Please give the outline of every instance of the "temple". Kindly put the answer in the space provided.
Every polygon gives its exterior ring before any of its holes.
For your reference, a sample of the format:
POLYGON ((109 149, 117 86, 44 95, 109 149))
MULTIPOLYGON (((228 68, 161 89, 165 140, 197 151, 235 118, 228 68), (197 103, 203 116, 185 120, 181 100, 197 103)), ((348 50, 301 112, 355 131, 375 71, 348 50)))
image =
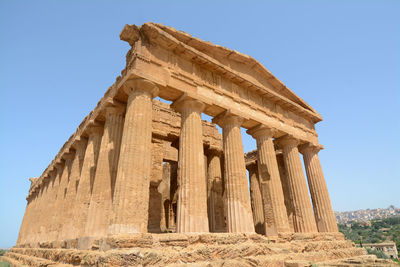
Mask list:
POLYGON ((43 266, 43 262, 78 266, 177 265, 187 263, 235 265, 241 259, 245 265, 247 256, 260 265, 308 266, 314 262, 339 261, 357 256, 361 263, 365 260, 378 261, 364 255, 366 251, 345 240, 338 230, 318 153, 323 147, 319 143, 315 125, 323 119, 316 111, 253 58, 235 51, 203 41, 169 27, 152 23, 146 23, 141 26, 126 25, 119 36, 131 46, 126 58, 126 67, 95 108, 82 122, 40 177, 32 178, 27 201, 27 205, 16 246, 3 257, 14 265, 43 266), (242 143, 241 126, 256 140, 257 150, 245 154, 242 143), (215 249, 207 255, 192 257, 198 247, 215 249), (134 248, 146 256, 131 255, 127 248, 134 248), (202 112, 212 117, 212 122, 201 121, 202 112), (157 97, 166 100, 169 104, 153 99, 157 97), (233 252, 224 256, 220 249, 233 252), (238 248, 248 246, 245 254, 238 248), (215 125, 222 128, 221 135, 215 125))

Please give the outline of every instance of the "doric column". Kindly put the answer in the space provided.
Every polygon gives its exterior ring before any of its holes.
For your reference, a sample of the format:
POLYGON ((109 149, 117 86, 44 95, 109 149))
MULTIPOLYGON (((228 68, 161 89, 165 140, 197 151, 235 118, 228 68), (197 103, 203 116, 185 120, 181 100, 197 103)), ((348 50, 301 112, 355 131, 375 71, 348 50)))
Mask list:
POLYGON ((221 167, 221 152, 214 149, 208 149, 207 154, 207 179, 208 183, 207 187, 208 199, 208 213, 210 232, 226 232, 225 217, 224 207, 223 192, 223 181, 221 167))
POLYGON ((294 215, 294 228, 296 232, 316 232, 317 230, 308 191, 299 153, 298 148, 299 141, 291 136, 286 136, 276 141, 282 147, 286 171, 288 176, 291 196, 293 201, 294 215))
POLYGON ((247 180, 247 176, 244 157, 244 153, 240 128, 243 119, 232 114, 227 114, 226 112, 218 116, 212 120, 222 127, 223 133, 223 140, 225 181, 227 225, 228 232, 238 233, 249 232, 255 232, 254 227, 250 201, 249 188, 247 180))
POLYGON ((75 233, 74 226, 74 212, 76 208, 76 204, 77 186, 79 182, 85 154, 85 152, 88 140, 82 137, 78 137, 72 145, 72 148, 75 149, 75 155, 72 162, 70 172, 66 195, 66 206, 68 207, 66 210, 66 215, 65 215, 68 219, 64 221, 63 225, 62 234, 62 239, 69 239, 73 238, 75 233))
POLYGON ((86 149, 83 163, 80 177, 78 187, 76 198, 74 216, 74 233, 73 238, 78 238, 83 236, 84 234, 87 218, 88 210, 90 203, 91 193, 96 171, 97 163, 103 131, 103 126, 95 126, 93 125, 88 127, 86 131, 88 135, 88 141, 86 149))
POLYGON ((21 226, 19 235, 20 243, 21 244, 27 244, 33 242, 32 227, 34 227, 34 223, 36 219, 35 214, 36 216, 35 211, 37 200, 37 193, 31 193, 27 199, 28 202, 27 205, 23 220, 23 222, 21 226))
POLYGON ((280 179, 278 166, 273 141, 274 130, 261 125, 246 131, 256 139, 257 145, 257 159, 258 166, 261 189, 263 200, 265 227, 265 232, 267 236, 274 236, 280 233, 290 231, 288 219, 284 202, 284 197, 282 189, 282 185, 280 179))
POLYGON ((31 236, 31 240, 30 243, 35 243, 39 241, 39 233, 41 224, 40 223, 40 212, 43 204, 42 200, 43 194, 43 186, 38 186, 34 193, 34 210, 32 220, 28 230, 31 236))
POLYGON ((183 98, 173 103, 172 107, 176 110, 181 113, 181 125, 179 141, 179 165, 178 169, 180 180, 177 213, 177 232, 181 233, 202 232, 209 232, 208 218, 207 213, 207 195, 204 159, 203 140, 201 114, 204 104, 196 100, 183 98))
POLYGON ((315 218, 317 226, 319 232, 337 232, 338 230, 336 221, 334 213, 332 208, 330 199, 326 183, 324 177, 318 154, 320 148, 310 144, 301 146, 300 152, 303 154, 304 163, 307 175, 308 183, 312 200, 314 211, 315 218))
POLYGON ((31 195, 29 198, 27 196, 27 203, 23 218, 19 231, 19 232, 17 240, 17 245, 25 244, 26 242, 26 229, 29 222, 30 213, 31 213, 33 206, 33 199, 31 195))
POLYGON ((291 232, 295 232, 294 228, 293 219, 294 210, 293 206, 293 202, 291 198, 289 182, 289 179, 288 179, 283 156, 283 153, 280 151, 281 152, 276 155, 279 171, 284 197, 284 202, 286 207, 286 211, 288 219, 290 230, 291 232))
POLYGON ((46 197, 46 201, 48 204, 47 208, 44 213, 42 215, 45 219, 43 224, 46 230, 42 236, 42 238, 41 236, 42 241, 53 241, 49 239, 51 238, 52 223, 52 218, 54 211, 54 207, 57 190, 57 171, 56 167, 52 167, 54 168, 49 172, 49 178, 47 192, 46 197))
POLYGON ((107 107, 105 111, 105 118, 104 133, 102 137, 99 155, 90 203, 88 214, 88 218, 84 235, 94 237, 106 236, 110 223, 110 217, 112 213, 112 197, 118 164, 124 118, 123 118, 125 107, 107 107))
POLYGON ((152 114, 152 100, 158 92, 156 85, 149 81, 142 79, 133 79, 126 82, 123 88, 128 95, 128 99, 122 136, 120 154, 119 158, 115 185, 113 205, 113 216, 109 231, 110 234, 140 233, 147 232, 148 216, 150 174, 151 162, 152 114))
POLYGON ((259 181, 258 168, 257 164, 255 162, 246 166, 249 173, 250 188, 251 202, 253 214, 253 219, 256 233, 264 235, 265 234, 264 219, 263 203, 259 181))
POLYGON ((67 211, 69 207, 66 202, 66 192, 68 185, 69 181, 72 162, 75 156, 75 150, 70 153, 66 153, 62 155, 64 162, 64 167, 60 182, 60 183, 57 195, 57 199, 55 205, 56 218, 54 222, 57 234, 56 239, 61 241, 63 238, 63 234, 62 230, 63 226, 66 221, 72 219, 67 216, 67 211))
POLYGON ((48 219, 50 214, 48 213, 50 205, 49 201, 50 189, 51 191, 50 184, 50 176, 48 175, 44 177, 42 186, 41 205, 40 211, 39 213, 40 215, 38 219, 40 227, 39 226, 38 233, 38 241, 42 242, 46 240, 46 237, 48 233, 48 219))
POLYGON ((57 240, 59 228, 58 230, 58 213, 60 212, 58 209, 58 204, 59 200, 57 199, 61 198, 61 194, 60 187, 65 166, 64 161, 62 158, 60 161, 55 164, 55 167, 57 172, 53 186, 52 191, 52 197, 50 201, 53 203, 51 207, 52 212, 51 213, 51 218, 50 220, 51 224, 49 230, 49 237, 48 241, 53 241, 57 240))

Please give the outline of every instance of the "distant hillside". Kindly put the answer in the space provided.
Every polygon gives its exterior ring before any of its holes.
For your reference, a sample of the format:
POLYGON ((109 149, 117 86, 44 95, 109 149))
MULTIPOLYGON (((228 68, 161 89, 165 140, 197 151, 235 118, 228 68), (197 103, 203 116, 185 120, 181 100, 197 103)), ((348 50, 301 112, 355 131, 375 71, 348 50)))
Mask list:
POLYGON ((357 244, 361 245, 364 243, 380 243, 388 241, 392 241, 396 243, 398 251, 400 251, 400 216, 398 217, 394 217, 382 219, 374 220, 369 221, 371 222, 355 222, 343 224, 339 224, 339 231, 343 233, 347 239, 351 240, 357 244))
POLYGON ((335 212, 336 219, 339 224, 342 224, 354 221, 357 222, 367 222, 373 220, 381 219, 400 216, 400 209, 392 205, 387 208, 370 209, 362 210, 351 211, 341 212, 335 212))

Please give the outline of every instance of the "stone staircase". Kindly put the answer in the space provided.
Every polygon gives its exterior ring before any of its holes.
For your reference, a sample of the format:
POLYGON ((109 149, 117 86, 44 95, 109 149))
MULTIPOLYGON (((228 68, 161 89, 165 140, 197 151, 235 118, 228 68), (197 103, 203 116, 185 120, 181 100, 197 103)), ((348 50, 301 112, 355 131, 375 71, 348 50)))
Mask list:
POLYGON ((347 241, 340 235, 292 234, 272 240, 258 234, 229 234, 225 233, 217 234, 207 234, 190 235, 178 234, 146 234, 110 237, 93 242, 90 249, 85 250, 72 248, 68 249, 66 244, 56 247, 42 247, 13 247, 2 259, 9 262, 14 266, 183 266, 187 265, 194 266, 301 266, 310 266, 315 263, 319 266, 368 266, 369 262, 373 266, 392 266, 387 262, 380 262, 376 258, 366 254, 364 249, 355 247, 353 243, 347 241))

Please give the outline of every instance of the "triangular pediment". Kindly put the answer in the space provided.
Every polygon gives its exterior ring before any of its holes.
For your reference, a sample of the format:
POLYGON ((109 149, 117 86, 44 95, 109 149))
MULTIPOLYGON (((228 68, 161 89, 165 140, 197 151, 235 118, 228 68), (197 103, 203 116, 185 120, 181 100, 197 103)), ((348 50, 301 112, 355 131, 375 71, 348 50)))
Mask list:
POLYGON ((247 55, 231 49, 208 42, 192 36, 186 32, 175 30, 174 28, 160 24, 152 23, 148 23, 157 27, 171 35, 181 42, 192 47, 197 50, 217 60, 221 63, 239 71, 245 75, 251 77, 261 84, 288 99, 296 103, 306 109, 320 116, 313 108, 286 86, 259 62, 255 59, 247 55))
POLYGON ((215 64, 215 68, 223 71, 227 70, 239 79, 239 82, 247 82, 257 88, 261 95, 267 95, 275 101, 299 114, 305 114, 315 123, 322 120, 321 116, 307 103, 286 86, 259 62, 251 57, 234 50, 205 41, 196 38, 182 31, 178 31, 171 27, 149 22, 142 25, 140 28, 134 25, 127 25, 121 34, 121 39, 128 41, 131 45, 142 36, 150 41, 174 51, 178 51, 181 55, 190 52, 191 56, 195 55, 198 59, 202 57, 206 57, 207 64, 215 64))

